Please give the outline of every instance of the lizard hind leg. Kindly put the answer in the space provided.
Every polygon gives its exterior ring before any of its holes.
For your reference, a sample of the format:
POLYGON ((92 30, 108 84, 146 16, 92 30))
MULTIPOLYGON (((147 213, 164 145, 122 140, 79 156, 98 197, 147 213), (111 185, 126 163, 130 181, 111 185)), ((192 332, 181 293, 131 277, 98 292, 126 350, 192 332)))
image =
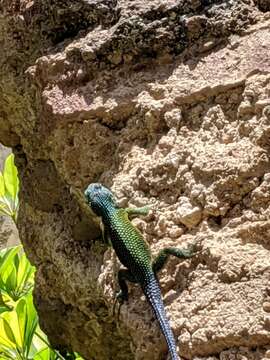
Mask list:
POLYGON ((153 272, 156 274, 163 268, 167 261, 170 255, 180 258, 184 259, 191 258, 194 254, 194 252, 192 248, 183 249, 170 247, 171 248, 165 248, 160 251, 157 256, 153 261, 152 266, 153 272))
POLYGON ((134 277, 130 271, 126 269, 120 269, 118 273, 118 281, 120 288, 120 290, 116 295, 113 308, 113 315, 115 315, 115 310, 117 302, 119 303, 118 311, 117 315, 117 319, 119 319, 120 311, 122 306, 124 302, 128 301, 128 290, 127 281, 129 281, 135 283, 136 281, 134 277))

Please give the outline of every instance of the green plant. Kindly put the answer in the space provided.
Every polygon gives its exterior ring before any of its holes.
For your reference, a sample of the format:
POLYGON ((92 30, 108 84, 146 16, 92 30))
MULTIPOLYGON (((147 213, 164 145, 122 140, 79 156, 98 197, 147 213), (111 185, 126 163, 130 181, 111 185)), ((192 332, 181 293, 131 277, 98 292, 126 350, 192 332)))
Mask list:
POLYGON ((1 296, 0 313, 0 359, 33 360, 42 359, 48 359, 52 360, 57 359, 65 359, 59 354, 51 348, 45 335, 38 326, 38 316, 33 304, 32 293, 34 282, 34 274, 35 268, 30 264, 20 245, 9 249, 0 250, 0 292, 1 296))
MULTIPOLYGON (((0 360, 14 359, 17 360, 61 360, 72 359, 83 360, 77 353, 66 353, 64 358, 57 350, 52 349, 47 338, 38 325, 38 315, 33 303, 32 292, 34 284, 34 277, 35 267, 31 265, 23 251, 22 245, 6 249, 0 250, 0 360)), ((11 217, 16 224, 18 208, 18 201, 19 181, 13 155, 9 155, 5 162, 3 174, 0 171, 0 214, 11 217)))
POLYGON ((5 305, 11 308, 13 307, 15 302, 25 295, 26 295, 32 290, 34 283, 34 268, 29 262, 22 250, 21 246, 11 248, 0 251, 0 280, 1 298, 5 305))
POLYGON ((52 359, 63 358, 51 349, 45 335, 40 329, 38 325, 38 316, 33 304, 32 293, 34 282, 34 274, 35 268, 30 264, 22 250, 22 246, 18 246, 8 249, 0 250, 0 291, 1 295, 0 334, 0 359, 15 359, 19 360, 38 359, 52 359))
POLYGON ((17 169, 14 163, 14 155, 10 154, 5 161, 3 173, 0 171, 0 212, 4 215, 10 216, 16 224, 18 206, 19 202, 18 200, 19 184, 19 180, 17 174, 17 169))
POLYGON ((56 359, 56 355, 47 345, 46 340, 42 340, 43 334, 39 336, 38 331, 42 332, 38 327, 38 318, 33 303, 32 294, 29 293, 18 301, 16 305, 12 311, 8 311, 2 314, 0 318, 0 359, 19 359, 23 360, 34 359, 56 359))

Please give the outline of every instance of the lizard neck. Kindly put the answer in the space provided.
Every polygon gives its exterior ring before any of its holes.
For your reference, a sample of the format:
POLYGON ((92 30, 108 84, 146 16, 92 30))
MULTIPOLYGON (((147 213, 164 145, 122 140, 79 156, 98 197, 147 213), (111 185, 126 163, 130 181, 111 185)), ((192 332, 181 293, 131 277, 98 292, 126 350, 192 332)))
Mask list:
POLYGON ((101 211, 101 216, 102 220, 105 225, 109 225, 111 223, 112 219, 115 215, 115 212, 116 214, 118 208, 111 204, 104 206, 101 211))

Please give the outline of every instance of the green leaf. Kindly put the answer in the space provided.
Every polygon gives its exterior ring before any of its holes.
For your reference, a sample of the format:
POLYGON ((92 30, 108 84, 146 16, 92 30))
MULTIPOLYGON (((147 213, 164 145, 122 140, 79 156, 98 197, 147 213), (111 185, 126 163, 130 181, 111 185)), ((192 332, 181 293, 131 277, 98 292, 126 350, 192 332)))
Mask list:
POLYGON ((10 258, 8 257, 13 258, 16 253, 23 247, 19 245, 20 246, 18 246, 7 248, 0 250, 0 267, 1 265, 1 264, 5 264, 10 262, 11 261, 7 259, 10 258))
POLYGON ((36 353, 33 359, 34 360, 50 360, 51 358, 51 350, 47 347, 37 352, 36 353))
POLYGON ((4 196, 5 194, 5 185, 4 178, 2 172, 0 172, 0 198, 4 196))
POLYGON ((6 337, 9 341, 15 344, 16 344, 16 340, 13 332, 10 325, 9 325, 8 321, 4 318, 2 318, 3 322, 3 326, 6 337))
POLYGON ((7 278, 4 276, 6 272, 10 273, 10 270, 13 265, 13 261, 14 257, 16 254, 21 248, 21 246, 18 246, 10 248, 8 250, 2 251, 0 253, 0 272, 1 278, 7 278))
POLYGON ((5 188, 6 188, 8 194, 15 203, 19 188, 19 182, 17 174, 17 169, 14 163, 14 155, 10 154, 6 159, 5 161, 3 177, 4 177, 5 188))
POLYGON ((0 315, 5 312, 8 311, 10 311, 8 310, 10 309, 5 306, 0 305, 0 315))
POLYGON ((25 336, 25 345, 27 349, 27 354, 31 351, 31 347, 33 347, 33 339, 38 323, 38 317, 35 308, 33 304, 33 298, 31 293, 28 294, 28 295, 24 297, 26 303, 27 315, 26 319, 25 336))
POLYGON ((7 311, 13 310, 12 309, 6 300, 5 297, 4 298, 1 290, 0 288, 0 313, 7 311))
POLYGON ((12 213, 8 205, 0 200, 0 213, 3 215, 8 216, 12 216, 12 213))
POLYGON ((9 296, 14 301, 16 301, 23 296, 31 291, 33 287, 34 281, 34 276, 35 267, 30 264, 24 253, 18 253, 22 246, 18 246, 7 250, 9 251, 0 252, 0 290, 9 296))
POLYGON ((18 271, 20 260, 21 254, 20 256, 17 252, 16 255, 14 257, 13 262, 16 269, 16 271, 18 271))
POLYGON ((25 341, 25 334, 27 317, 26 304, 24 298, 20 299, 16 307, 16 311, 18 320, 18 327, 22 344, 22 346, 24 345, 25 341))
POLYGON ((23 253, 20 257, 20 259, 17 274, 17 283, 18 291, 23 292, 26 287, 31 287, 32 284, 33 286, 34 281, 33 274, 35 270, 35 267, 31 265, 25 254, 23 253))
POLYGON ((83 360, 83 359, 78 353, 74 352, 74 354, 76 358, 76 360, 83 360))
MULTIPOLYGON (((12 264, 12 269, 6 281, 6 291, 10 294, 15 291, 16 291, 17 281, 17 272, 14 264, 12 264)), ((13 299, 16 300, 18 299, 13 299)))
POLYGON ((23 339, 21 335, 19 323, 19 319, 17 309, 16 307, 14 310, 4 314, 3 315, 7 321, 11 328, 14 336, 15 341, 16 349, 22 352, 24 351, 23 346, 23 339))
POLYGON ((16 351, 20 356, 23 355, 23 359, 28 359, 28 355, 33 339, 34 332, 37 324, 37 315, 35 311, 33 306, 33 302, 31 294, 18 301, 17 304, 13 311, 2 313, 0 317, 0 354, 3 346, 9 351, 16 351))

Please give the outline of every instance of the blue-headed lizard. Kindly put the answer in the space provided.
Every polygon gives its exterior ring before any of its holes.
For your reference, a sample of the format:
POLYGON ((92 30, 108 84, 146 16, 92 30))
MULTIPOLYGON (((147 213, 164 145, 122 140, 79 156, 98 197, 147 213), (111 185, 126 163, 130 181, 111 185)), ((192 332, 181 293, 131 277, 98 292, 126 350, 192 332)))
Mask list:
POLYGON ((167 343, 170 355, 172 360, 179 360, 176 347, 174 336, 166 316, 160 289, 159 283, 157 279, 157 273, 162 269, 170 254, 179 258, 190 258, 193 254, 192 249, 164 248, 153 261, 150 250, 141 233, 130 221, 130 216, 143 214, 146 215, 148 209, 144 208, 129 208, 125 209, 118 207, 111 191, 99 183, 94 183, 89 185, 85 192, 86 201, 94 213, 102 219, 105 240, 108 237, 120 261, 127 269, 120 269, 118 273, 118 280, 120 288, 117 298, 120 304, 128 300, 128 292, 127 281, 134 283, 139 283, 148 301, 152 307, 167 343))

